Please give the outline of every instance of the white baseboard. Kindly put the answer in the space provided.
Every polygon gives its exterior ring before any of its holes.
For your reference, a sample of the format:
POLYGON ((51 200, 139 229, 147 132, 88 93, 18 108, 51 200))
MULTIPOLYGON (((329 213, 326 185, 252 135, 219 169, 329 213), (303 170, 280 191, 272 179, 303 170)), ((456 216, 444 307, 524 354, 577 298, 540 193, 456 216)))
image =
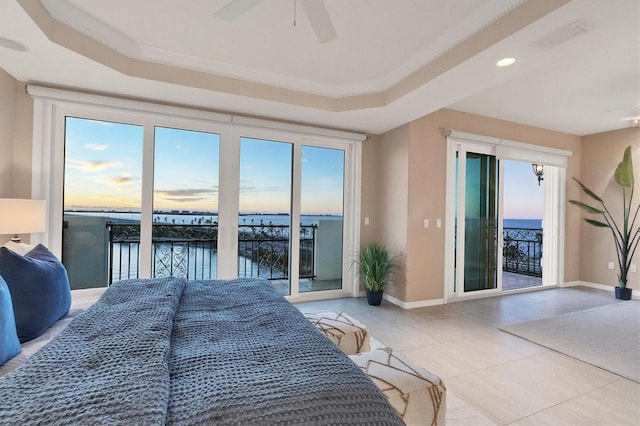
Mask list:
MULTIPOLYGON (((582 286, 611 292, 612 294, 615 290, 615 287, 613 286, 583 281, 572 281, 570 282, 566 282, 561 285, 561 287, 565 287, 582 286)), ((632 300, 640 300, 640 291, 634 290, 632 294, 632 300)))
POLYGON ((384 299, 395 305, 400 307, 404 309, 413 309, 432 306, 440 305, 444 304, 444 299, 438 299, 426 300, 411 302, 405 302, 387 294, 384 294, 384 299))
MULTIPOLYGON (((389 302, 404 309, 414 309, 424 307, 435 306, 444 304, 444 299, 439 299, 427 300, 412 302, 405 302, 401 300, 389 295, 385 293, 382 297, 389 302)), ((359 293, 360 297, 366 297, 366 291, 362 291, 359 293)))
MULTIPOLYGON (((445 303, 444 299, 436 299, 411 302, 405 302, 385 293, 383 297, 389 302, 404 309, 413 309, 425 307, 441 305, 445 303)), ((594 283, 583 281, 563 282, 559 287, 566 287, 583 286, 596 289, 608 291, 613 293, 616 287, 594 283)), ((539 287, 510 292, 510 294, 521 292, 544 290, 551 288, 550 285, 546 287, 539 287)), ((634 290, 632 294, 632 300, 640 300, 640 290, 634 290)), ((358 294, 362 297, 366 297, 366 291, 362 291, 358 294)), ((500 294, 492 294, 490 295, 486 295, 486 297, 498 296, 500 294)))

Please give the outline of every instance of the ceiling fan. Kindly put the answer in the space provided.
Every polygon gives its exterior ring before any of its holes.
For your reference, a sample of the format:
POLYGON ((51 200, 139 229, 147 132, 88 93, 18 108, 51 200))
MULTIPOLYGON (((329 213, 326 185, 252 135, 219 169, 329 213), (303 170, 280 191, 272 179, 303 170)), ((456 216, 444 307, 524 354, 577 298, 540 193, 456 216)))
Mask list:
MULTIPOLYGON (((337 38, 337 34, 323 0, 294 0, 294 16, 297 3, 299 3, 307 16, 313 30, 320 43, 327 43, 337 38)), ((234 21, 254 7, 259 4, 262 0, 232 0, 227 4, 215 12, 215 16, 223 20, 230 22, 234 21)), ((295 15, 294 17, 294 26, 295 24, 295 15)))

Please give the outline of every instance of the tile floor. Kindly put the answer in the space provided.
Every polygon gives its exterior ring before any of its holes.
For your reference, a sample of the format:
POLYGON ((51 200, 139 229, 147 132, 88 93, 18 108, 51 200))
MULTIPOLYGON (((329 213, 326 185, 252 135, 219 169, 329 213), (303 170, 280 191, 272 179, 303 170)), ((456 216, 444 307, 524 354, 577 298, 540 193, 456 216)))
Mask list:
POLYGON ((295 305, 303 312, 343 311, 367 325, 372 335, 384 344, 401 352, 423 367, 441 377, 447 387, 447 425, 640 425, 640 384, 500 331, 498 326, 543 318, 617 302, 610 292, 581 287, 551 289, 461 302, 411 310, 404 310, 386 301, 379 307, 368 306, 365 299, 357 298, 300 303, 295 305))
POLYGON ((542 277, 529 276, 521 274, 510 272, 502 272, 502 285, 503 290, 510 290, 526 288, 540 286, 542 285, 542 277))

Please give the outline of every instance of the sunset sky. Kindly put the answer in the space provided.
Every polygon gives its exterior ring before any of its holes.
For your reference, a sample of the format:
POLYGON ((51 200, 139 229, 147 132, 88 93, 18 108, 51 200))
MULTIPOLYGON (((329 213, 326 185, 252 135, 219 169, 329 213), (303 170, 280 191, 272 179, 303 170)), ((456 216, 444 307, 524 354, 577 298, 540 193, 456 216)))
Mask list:
POLYGON ((504 179, 505 183, 504 188, 504 218, 513 219, 542 219, 544 208, 544 179, 540 187, 537 178, 533 173, 531 164, 522 162, 512 161, 505 161, 504 179))
MULTIPOLYGON (((68 118, 66 131, 65 208, 139 209, 141 200, 142 154, 142 126, 68 118)), ((192 210, 217 212, 218 206, 220 137, 216 134, 163 128, 156 128, 154 180, 154 210, 192 210)), ((292 144, 286 143, 242 138, 240 152, 240 212, 276 213, 289 211, 291 194, 292 144)), ((343 214, 343 194, 344 152, 337 150, 303 146, 302 155, 302 188, 301 205, 303 214, 343 214)), ((539 186, 529 163, 505 161, 504 218, 517 219, 541 219, 543 210, 543 186, 539 186)))
MULTIPOLYGON (((142 146, 143 130, 141 126, 73 118, 68 118, 66 127, 65 180, 65 208, 139 209, 141 204, 142 146)), ((192 210, 218 212, 220 136, 216 134, 156 127, 155 131, 154 210, 192 210)), ((292 144, 242 138, 240 152, 240 212, 276 213, 289 211, 291 194, 292 144)), ((302 147, 302 193, 301 202, 303 214, 342 214, 343 206, 344 152, 339 150, 310 147, 302 147)))

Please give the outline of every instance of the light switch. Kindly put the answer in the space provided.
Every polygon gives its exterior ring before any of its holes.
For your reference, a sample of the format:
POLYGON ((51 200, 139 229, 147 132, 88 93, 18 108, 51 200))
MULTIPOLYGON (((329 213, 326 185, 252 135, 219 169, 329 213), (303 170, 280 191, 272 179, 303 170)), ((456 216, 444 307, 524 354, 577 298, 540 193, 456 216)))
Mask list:
POLYGON ((424 228, 429 228, 429 219, 424 219, 423 224, 424 228))
POLYGON ((630 267, 629 271, 633 273, 637 272, 637 268, 635 264, 631 264, 630 267))
POLYGON ((437 219, 436 224, 437 228, 441 228, 442 224, 441 219, 437 219))
POLYGON ((365 217, 364 220, 364 225, 369 225, 369 217, 365 217))
POLYGON ((614 262, 608 262, 608 269, 613 270, 614 268, 614 262))

